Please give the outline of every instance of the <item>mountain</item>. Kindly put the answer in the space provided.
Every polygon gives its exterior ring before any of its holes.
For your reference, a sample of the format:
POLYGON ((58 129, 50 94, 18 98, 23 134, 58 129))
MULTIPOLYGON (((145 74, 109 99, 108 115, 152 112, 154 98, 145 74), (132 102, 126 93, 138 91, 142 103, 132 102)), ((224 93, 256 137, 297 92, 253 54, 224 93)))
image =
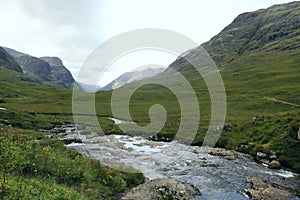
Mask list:
MULTIPOLYGON (((253 12, 249 12, 241 14, 229 25, 223 29, 220 33, 215 36, 209 41, 200 46, 205 48, 216 63, 218 67, 223 67, 234 60, 234 58, 241 55, 246 52, 259 53, 284 50, 292 50, 299 49, 300 45, 300 32, 299 28, 300 20, 300 5, 299 1, 289 3, 271 6, 270 8, 260 10, 253 12)), ((181 60, 172 63, 171 67, 181 70, 187 67, 184 63, 179 64, 181 60)), ((200 48, 196 48, 190 52, 187 56, 196 55, 200 48)))
POLYGON ((0 66, 3 66, 10 70, 15 71, 20 73, 24 73, 23 72, 21 68, 17 62, 1 47, 0 48, 0 66))
POLYGON ((122 75, 107 85, 101 88, 102 91, 106 91, 122 87, 123 85, 136 81, 141 80, 152 77, 164 71, 166 69, 164 68, 150 68, 152 67, 139 71, 137 71, 127 72, 122 75))
POLYGON ((74 83, 74 79, 72 75, 68 69, 64 66, 61 59, 57 57, 42 57, 39 59, 46 61, 50 66, 50 71, 52 78, 51 82, 55 83, 55 85, 60 87, 67 88, 72 88, 74 83))
POLYGON ((22 55, 22 56, 14 58, 18 64, 22 67, 24 74, 34 77, 40 80, 41 82, 50 81, 50 65, 46 62, 38 58, 28 55, 22 55))
POLYGON ((64 88, 70 89, 73 88, 74 80, 71 74, 63 64, 60 58, 54 57, 43 57, 39 58, 8 48, 4 48, 14 59, 21 67, 24 73, 29 76, 35 78, 45 85, 64 88))
POLYGON ((82 83, 78 83, 82 90, 87 92, 90 93, 94 93, 99 91, 100 89, 101 91, 101 87, 97 85, 82 83))
POLYGON ((25 55, 26 55, 26 54, 15 50, 7 47, 4 47, 5 51, 11 55, 11 56, 15 58, 18 57, 25 55))

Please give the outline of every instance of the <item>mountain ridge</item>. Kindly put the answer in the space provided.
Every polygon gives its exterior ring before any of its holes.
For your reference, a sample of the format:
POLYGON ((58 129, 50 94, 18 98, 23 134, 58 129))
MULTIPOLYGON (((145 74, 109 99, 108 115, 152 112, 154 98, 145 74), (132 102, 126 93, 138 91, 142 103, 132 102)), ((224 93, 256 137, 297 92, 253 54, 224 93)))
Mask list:
POLYGON ((34 78, 38 80, 45 85, 64 88, 68 89, 72 89, 74 85, 75 81, 72 75, 68 69, 64 66, 62 61, 60 58, 56 57, 45 56, 40 58, 29 55, 30 54, 23 53, 13 49, 5 47, 5 51, 10 54, 10 55, 20 66, 25 74, 34 78))
MULTIPOLYGON (((191 54, 196 54, 202 50, 198 49, 203 47, 208 52, 219 68, 223 67, 232 61, 235 57, 247 52, 264 52, 296 49, 300 48, 300 33, 299 29, 300 19, 300 2, 296 1, 290 3, 274 5, 268 8, 250 12, 243 13, 239 15, 227 26, 219 33, 208 41, 204 43, 197 48, 190 50, 189 54, 184 56, 191 56, 191 54)), ((178 58, 179 61, 174 61, 170 66, 177 70, 191 68, 188 63, 184 62, 182 58, 178 58)))

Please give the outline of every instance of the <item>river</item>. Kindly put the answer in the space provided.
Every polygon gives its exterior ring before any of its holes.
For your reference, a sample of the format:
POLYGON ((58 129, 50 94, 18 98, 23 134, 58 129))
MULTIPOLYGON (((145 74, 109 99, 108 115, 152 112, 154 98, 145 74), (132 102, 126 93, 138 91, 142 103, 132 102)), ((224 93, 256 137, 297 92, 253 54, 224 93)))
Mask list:
POLYGON ((299 176, 288 171, 282 170, 273 170, 253 161, 252 159, 245 157, 237 157, 233 160, 225 159, 224 157, 210 155, 210 148, 204 148, 188 146, 175 141, 169 143, 149 141, 141 137, 135 136, 135 137, 123 135, 108 135, 110 136, 84 137, 83 144, 69 144, 68 147, 75 149, 79 152, 88 157, 99 160, 103 163, 113 167, 115 163, 123 163, 133 167, 143 172, 146 177, 150 179, 159 178, 171 178, 190 183, 197 187, 202 193, 201 197, 195 197, 195 199, 209 200, 214 199, 239 200, 250 199, 246 196, 238 192, 250 186, 246 182, 246 176, 254 176, 273 184, 281 183, 281 186, 293 188, 300 188, 300 181, 299 176))

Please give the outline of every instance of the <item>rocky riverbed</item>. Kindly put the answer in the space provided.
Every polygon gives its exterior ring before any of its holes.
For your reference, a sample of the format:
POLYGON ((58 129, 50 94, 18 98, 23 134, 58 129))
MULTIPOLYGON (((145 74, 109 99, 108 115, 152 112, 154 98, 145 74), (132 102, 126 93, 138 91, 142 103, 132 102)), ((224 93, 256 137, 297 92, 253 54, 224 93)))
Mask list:
POLYGON ((160 142, 150 141, 141 137, 135 137, 124 135, 119 135, 99 136, 93 135, 90 137, 82 137, 82 143, 71 143, 66 146, 74 149, 88 157, 99 160, 103 163, 117 168, 123 165, 121 164, 129 165, 143 172, 145 176, 151 180, 159 178, 177 180, 183 183, 188 183, 197 188, 201 192, 201 196, 197 194, 193 199, 215 199, 240 200, 252 198, 257 199, 255 195, 260 195, 261 199, 271 199, 282 191, 286 191, 286 196, 278 199, 300 199, 295 194, 300 195, 300 180, 299 175, 280 169, 271 169, 254 161, 249 155, 217 148, 206 148, 187 146, 176 141, 170 142, 160 142), (258 187, 246 177, 254 177, 264 183, 263 187, 258 187))

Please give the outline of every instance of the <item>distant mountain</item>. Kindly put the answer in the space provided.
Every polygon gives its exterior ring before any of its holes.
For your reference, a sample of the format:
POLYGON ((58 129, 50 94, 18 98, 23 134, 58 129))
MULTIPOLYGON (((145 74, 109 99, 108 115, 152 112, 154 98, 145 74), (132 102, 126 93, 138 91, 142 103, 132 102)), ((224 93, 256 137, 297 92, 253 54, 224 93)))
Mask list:
POLYGON ((65 67, 60 59, 56 57, 43 57, 39 58, 8 48, 4 48, 14 59, 21 67, 24 73, 38 80, 45 85, 64 88, 71 89, 74 83, 74 80, 70 72, 65 67))
POLYGON ((23 73, 22 69, 21 68, 17 62, 1 47, 0 48, 0 66, 3 66, 8 69, 14 71, 21 73, 23 73))
POLYGON ((101 87, 97 85, 82 83, 78 83, 78 84, 81 88, 83 90, 90 93, 94 93, 99 91, 100 89, 101 91, 101 87))
POLYGON ((106 91, 114 89, 121 87, 126 84, 136 81, 141 80, 152 77, 164 71, 166 69, 164 68, 153 68, 149 67, 144 70, 140 71, 134 71, 125 73, 101 89, 102 91, 106 91))
POLYGON ((42 57, 39 59, 46 61, 50 66, 50 71, 52 78, 51 82, 55 83, 57 86, 65 88, 72 88, 74 83, 74 79, 72 75, 68 69, 64 66, 61 59, 57 57, 42 57))

